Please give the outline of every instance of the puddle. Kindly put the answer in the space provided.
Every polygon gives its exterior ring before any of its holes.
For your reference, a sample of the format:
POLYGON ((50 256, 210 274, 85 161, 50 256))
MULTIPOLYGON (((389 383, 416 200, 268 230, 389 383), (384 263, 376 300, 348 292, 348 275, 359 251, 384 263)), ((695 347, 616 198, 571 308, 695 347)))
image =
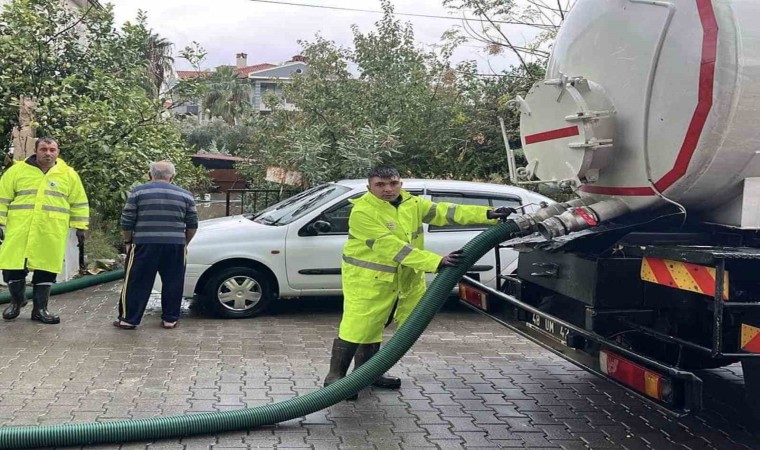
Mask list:
MULTIPOLYGON (((145 312, 145 316, 157 315, 160 316, 161 312, 161 299, 160 292, 156 291, 153 291, 150 296, 145 312)), ((181 315, 188 315, 193 313, 190 307, 191 299, 183 299, 181 306, 181 315)))

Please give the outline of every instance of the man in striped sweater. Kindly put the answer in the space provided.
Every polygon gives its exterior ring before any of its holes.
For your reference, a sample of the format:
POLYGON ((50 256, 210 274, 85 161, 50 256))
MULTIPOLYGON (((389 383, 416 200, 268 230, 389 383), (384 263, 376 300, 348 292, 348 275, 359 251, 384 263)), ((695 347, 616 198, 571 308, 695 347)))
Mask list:
POLYGON ((122 211, 121 226, 127 252, 125 280, 118 308, 118 318, 112 325, 122 329, 135 329, 141 322, 157 272, 162 281, 161 301, 162 305, 162 317, 161 326, 165 328, 175 328, 178 322, 184 281, 186 248, 197 231, 198 221, 196 206, 192 194, 172 183, 175 173, 175 166, 169 161, 152 162, 149 170, 150 182, 133 188, 122 211))

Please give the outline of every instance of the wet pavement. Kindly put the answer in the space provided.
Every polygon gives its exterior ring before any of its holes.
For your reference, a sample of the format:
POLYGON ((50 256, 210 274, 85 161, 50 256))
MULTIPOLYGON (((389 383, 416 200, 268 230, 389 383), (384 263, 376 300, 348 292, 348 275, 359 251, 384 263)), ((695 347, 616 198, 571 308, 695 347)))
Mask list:
MULTIPOLYGON (((344 402, 298 420, 250 430, 149 442, 101 445, 87 448, 168 449, 312 448, 317 449, 515 448, 592 449, 760 449, 760 427, 748 417, 740 369, 735 366, 698 373, 705 381, 705 411, 679 419, 660 411, 615 384, 587 372, 492 321, 455 304, 440 312, 415 346, 390 372, 404 383, 399 391, 365 389, 356 402, 344 402)), ((0 323, 0 420, 4 426, 123 420, 241 409, 280 401, 318 389, 329 364, 329 350, 340 316, 340 299, 318 299, 279 302, 273 314, 254 319, 220 320, 187 310, 177 330, 160 329, 159 301, 152 302, 141 326, 134 332, 111 327, 121 284, 110 283, 52 298, 50 310, 61 314, 62 324, 47 326, 28 320, 31 309, 28 305, 17 320, 0 323)))

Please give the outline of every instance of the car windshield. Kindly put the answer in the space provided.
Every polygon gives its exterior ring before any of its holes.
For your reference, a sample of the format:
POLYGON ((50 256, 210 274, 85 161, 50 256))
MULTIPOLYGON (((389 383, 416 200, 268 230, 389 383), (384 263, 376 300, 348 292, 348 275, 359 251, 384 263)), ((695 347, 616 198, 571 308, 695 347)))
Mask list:
POLYGON ((317 208, 350 191, 350 188, 336 184, 328 183, 310 189, 282 201, 261 211, 249 218, 255 222, 267 225, 286 225, 317 208))

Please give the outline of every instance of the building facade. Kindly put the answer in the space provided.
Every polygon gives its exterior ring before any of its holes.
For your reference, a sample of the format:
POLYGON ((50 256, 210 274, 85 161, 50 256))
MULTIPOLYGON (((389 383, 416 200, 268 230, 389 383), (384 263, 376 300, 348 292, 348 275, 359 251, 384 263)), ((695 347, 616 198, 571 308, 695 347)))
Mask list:
MULTIPOLYGON (((271 112, 271 104, 277 104, 280 108, 295 109, 295 105, 289 102, 284 93, 283 86, 292 81, 293 76, 308 73, 308 64, 302 56, 296 55, 288 61, 277 64, 264 63, 249 65, 247 61, 247 53, 237 53, 235 71, 241 79, 247 79, 251 85, 250 103, 254 111, 264 114, 271 112)), ((174 114, 180 116, 197 116, 201 121, 209 119, 205 115, 201 99, 195 99, 185 100, 175 99, 176 107, 171 108, 174 114)), ((176 82, 183 79, 201 76, 205 77, 213 75, 214 71, 176 71, 176 82)))

